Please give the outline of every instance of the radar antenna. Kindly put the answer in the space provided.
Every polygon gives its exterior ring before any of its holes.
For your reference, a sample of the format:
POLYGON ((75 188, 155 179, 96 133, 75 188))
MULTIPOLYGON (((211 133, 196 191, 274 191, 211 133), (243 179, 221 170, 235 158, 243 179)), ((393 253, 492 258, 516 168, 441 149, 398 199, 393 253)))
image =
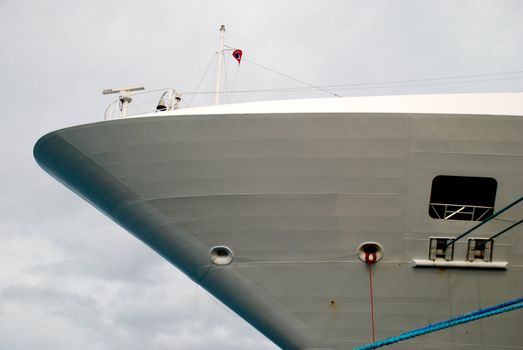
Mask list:
POLYGON ((133 86, 121 88, 109 89, 104 89, 102 93, 105 95, 119 93, 120 110, 123 118, 127 116, 127 111, 129 103, 132 101, 131 92, 143 90, 145 89, 143 85, 136 85, 138 86, 133 86))

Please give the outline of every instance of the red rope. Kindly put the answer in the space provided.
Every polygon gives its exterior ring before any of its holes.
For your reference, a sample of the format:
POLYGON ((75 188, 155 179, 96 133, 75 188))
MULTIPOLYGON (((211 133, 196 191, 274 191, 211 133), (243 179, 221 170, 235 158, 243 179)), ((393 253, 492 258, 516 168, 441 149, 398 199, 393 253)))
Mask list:
POLYGON ((371 313, 372 331, 372 340, 374 343, 375 339, 375 332, 374 313, 374 308, 373 293, 372 274, 372 264, 369 264, 369 276, 370 296, 371 313))
POLYGON ((375 253, 366 253, 365 256, 365 260, 369 267, 369 281, 370 299, 371 313, 372 335, 372 342, 375 342, 375 332, 374 311, 373 289, 372 276, 372 265, 376 263, 377 258, 375 253))

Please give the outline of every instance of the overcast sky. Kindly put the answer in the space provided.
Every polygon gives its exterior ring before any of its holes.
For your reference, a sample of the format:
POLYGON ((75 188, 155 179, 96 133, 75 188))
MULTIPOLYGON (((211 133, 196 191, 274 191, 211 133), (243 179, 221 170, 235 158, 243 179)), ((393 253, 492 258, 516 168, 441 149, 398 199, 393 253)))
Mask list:
MULTIPOLYGON (((301 87, 299 83, 256 67, 253 62, 318 86, 347 85, 335 93, 345 96, 383 94, 523 91, 523 0, 352 1, 256 1, 97 1, 36 1, 0 0, 0 179, 0 349, 26 349, 276 349, 274 345, 152 251, 42 171, 32 159, 32 146, 41 135, 59 128, 103 120, 103 111, 112 98, 101 94, 102 89, 143 83, 148 90, 171 86, 183 92, 194 91, 217 50, 219 25, 227 25, 226 44, 243 49, 245 62, 238 69, 233 60, 228 60, 227 83, 236 90, 301 87), (349 84, 401 81, 401 83, 359 86, 349 84), (446 80, 427 80, 438 77, 478 76, 446 80)), ((237 93, 229 96, 230 102, 301 97, 329 97, 319 90, 297 93, 237 93)), ((199 89, 208 92, 212 87, 212 68, 199 89)), ((212 96, 199 94, 190 104, 209 104, 212 96)))

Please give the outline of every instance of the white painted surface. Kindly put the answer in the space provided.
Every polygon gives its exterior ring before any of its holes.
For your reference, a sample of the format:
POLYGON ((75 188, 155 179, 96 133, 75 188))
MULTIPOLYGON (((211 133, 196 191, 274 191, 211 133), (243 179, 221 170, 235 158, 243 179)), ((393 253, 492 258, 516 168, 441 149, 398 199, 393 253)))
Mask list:
POLYGON ((166 112, 161 114, 157 113, 146 114, 151 116, 166 115, 204 115, 215 114, 219 115, 230 114, 264 114, 269 113, 290 114, 297 113, 302 114, 323 113, 410 113, 492 115, 523 115, 523 92, 516 93, 464 94, 416 95, 381 96, 329 98, 270 101, 189 108, 166 112))
POLYGON ((508 262, 504 261, 489 262, 481 261, 472 261, 474 262, 466 261, 453 261, 439 260, 417 259, 413 259, 414 266, 419 267, 425 267, 448 268, 467 268, 478 269, 476 268, 485 269, 506 269, 508 262))

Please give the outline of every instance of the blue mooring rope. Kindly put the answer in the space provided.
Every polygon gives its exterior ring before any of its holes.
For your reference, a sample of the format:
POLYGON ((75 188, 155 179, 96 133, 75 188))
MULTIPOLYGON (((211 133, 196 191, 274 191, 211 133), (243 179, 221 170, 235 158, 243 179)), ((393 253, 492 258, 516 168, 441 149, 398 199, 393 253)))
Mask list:
POLYGON ((353 350, 368 350, 375 349, 429 333, 456 326, 465 323, 507 312, 523 308, 523 298, 518 298, 500 304, 482 309, 459 316, 452 318, 448 320, 436 323, 411 331, 366 345, 355 348, 353 350))

